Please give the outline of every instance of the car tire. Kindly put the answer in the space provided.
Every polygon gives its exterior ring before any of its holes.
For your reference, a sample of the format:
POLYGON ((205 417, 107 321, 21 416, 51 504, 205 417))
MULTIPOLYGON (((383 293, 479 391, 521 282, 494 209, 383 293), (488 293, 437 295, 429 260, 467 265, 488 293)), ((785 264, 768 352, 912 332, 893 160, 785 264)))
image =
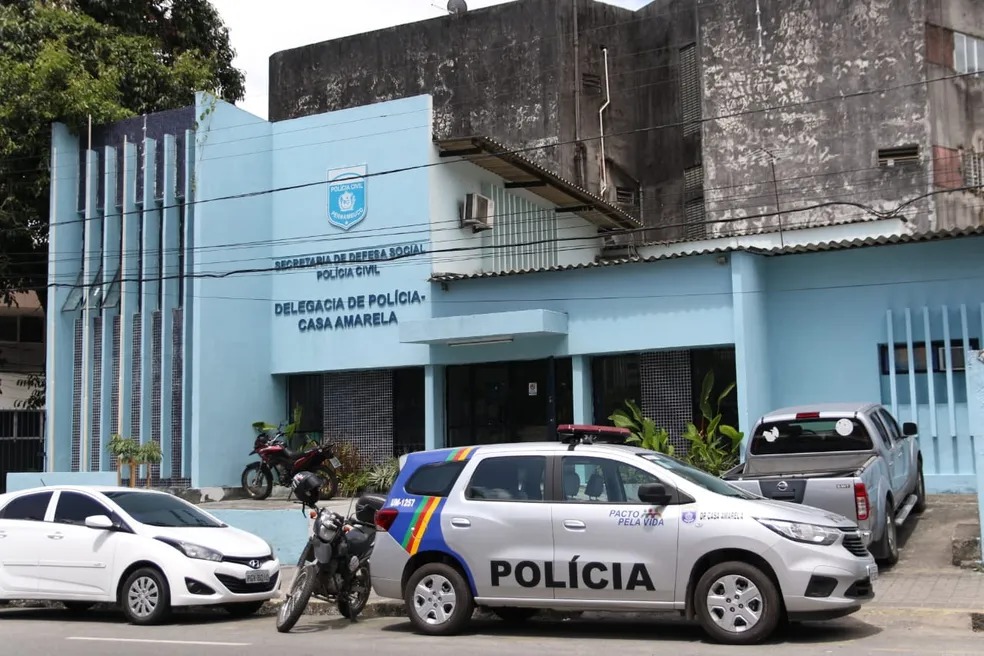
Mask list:
POLYGON ((922 462, 920 460, 918 468, 916 488, 917 501, 913 508, 913 512, 916 514, 921 514, 927 509, 927 502, 922 462))
POLYGON ((237 618, 243 618, 251 616, 257 613, 262 607, 265 602, 261 601, 242 602, 226 604, 222 607, 230 616, 237 618))
POLYGON ((538 614, 539 610, 534 608, 518 607, 492 607, 491 612, 503 621, 512 624, 521 624, 531 619, 538 614))
POLYGON ((877 548, 878 558, 879 564, 886 566, 893 566, 899 561, 899 554, 897 528, 895 522, 895 512, 894 505, 890 499, 886 498, 885 505, 885 524, 882 537, 879 541, 877 548))
POLYGON ((62 604, 67 610, 73 613, 82 613, 92 608, 96 604, 92 602, 64 601, 63 600, 62 604))
POLYGON ((455 568, 443 563, 428 563, 417 569, 410 577, 404 590, 404 599, 410 621, 418 632, 428 635, 447 636, 459 633, 470 622, 475 606, 474 599, 469 584, 461 573, 455 568))
POLYGON ((150 625, 162 623, 171 613, 169 588, 166 579, 160 571, 154 568, 145 567, 137 570, 130 574, 121 588, 119 602, 125 615, 130 623, 138 625, 150 625))
POLYGON ((268 468, 264 468, 260 462, 253 462, 246 466, 241 475, 241 485, 243 490, 250 499, 257 500, 263 500, 267 498, 271 495, 273 487, 273 481, 272 474, 268 468), (259 484, 255 486, 248 485, 247 480, 257 469, 260 479, 259 484))
POLYGON ((733 645, 746 645, 758 643, 770 637, 780 624, 784 611, 777 586, 770 577, 757 567, 741 561, 732 561, 713 566, 700 577, 695 588, 693 601, 698 619, 705 633, 716 642, 733 645))

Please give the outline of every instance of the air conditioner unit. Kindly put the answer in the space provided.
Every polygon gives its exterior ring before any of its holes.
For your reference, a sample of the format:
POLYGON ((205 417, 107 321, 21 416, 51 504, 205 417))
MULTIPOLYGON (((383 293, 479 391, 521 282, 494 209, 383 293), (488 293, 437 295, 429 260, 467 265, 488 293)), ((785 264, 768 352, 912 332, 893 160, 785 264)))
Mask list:
POLYGON ((491 229, 493 228, 494 211, 494 203, 492 199, 477 193, 470 193, 466 195, 461 217, 461 228, 471 227, 474 232, 478 232, 491 229))

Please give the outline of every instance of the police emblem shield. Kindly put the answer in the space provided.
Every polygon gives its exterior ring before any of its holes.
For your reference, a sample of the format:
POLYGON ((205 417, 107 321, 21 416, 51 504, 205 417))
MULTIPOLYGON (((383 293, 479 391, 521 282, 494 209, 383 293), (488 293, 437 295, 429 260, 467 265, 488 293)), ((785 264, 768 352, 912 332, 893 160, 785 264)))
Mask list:
POLYGON ((344 230, 348 230, 363 220, 367 213, 367 166, 363 165, 338 169, 328 170, 328 219, 331 224, 344 230))

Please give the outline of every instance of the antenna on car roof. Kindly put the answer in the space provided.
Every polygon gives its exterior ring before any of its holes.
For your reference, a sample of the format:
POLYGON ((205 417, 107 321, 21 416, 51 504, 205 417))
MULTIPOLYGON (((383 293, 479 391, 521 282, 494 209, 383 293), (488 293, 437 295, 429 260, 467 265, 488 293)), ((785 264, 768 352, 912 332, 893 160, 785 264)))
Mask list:
POLYGON ((627 438, 631 436, 631 431, 625 428, 597 425, 564 424, 557 427, 557 432, 562 442, 569 445, 568 451, 573 451, 578 444, 593 444, 597 443, 608 444, 625 444, 627 438))
POLYGON ((39 478, 41 482, 43 487, 46 487, 46 484, 42 477, 41 479, 39 476, 39 478))

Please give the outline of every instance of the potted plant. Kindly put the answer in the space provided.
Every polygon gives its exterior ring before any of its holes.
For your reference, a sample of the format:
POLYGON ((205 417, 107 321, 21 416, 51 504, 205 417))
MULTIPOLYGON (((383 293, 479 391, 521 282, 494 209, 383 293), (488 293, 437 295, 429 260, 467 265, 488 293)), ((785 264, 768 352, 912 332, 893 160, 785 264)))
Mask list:
POLYGON ((130 487, 134 487, 136 474, 135 460, 139 447, 136 441, 131 438, 126 438, 118 434, 113 434, 107 446, 109 453, 117 459, 117 485, 122 487, 122 471, 124 464, 129 466, 130 487))
MULTIPOLYGON (((136 456, 137 460, 141 463, 147 465, 146 478, 146 487, 150 489, 152 480, 152 465, 159 464, 162 460, 162 453, 160 444, 154 441, 148 441, 139 446, 136 456)), ((131 486, 134 484, 131 478, 131 486)))

